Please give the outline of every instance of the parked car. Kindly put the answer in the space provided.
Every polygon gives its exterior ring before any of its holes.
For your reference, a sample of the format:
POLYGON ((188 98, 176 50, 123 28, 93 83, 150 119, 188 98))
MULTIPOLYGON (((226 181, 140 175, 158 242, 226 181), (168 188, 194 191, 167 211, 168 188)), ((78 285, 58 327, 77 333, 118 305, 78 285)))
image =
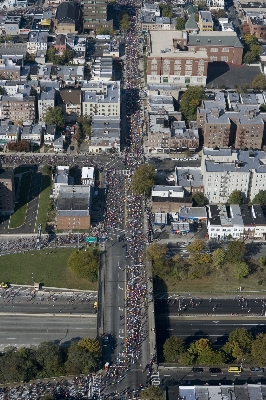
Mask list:
POLYGON ((192 372, 197 372, 202 373, 203 372, 203 368, 199 367, 193 367, 192 370, 192 372))
POLYGON ((212 373, 221 373, 222 372, 220 368, 209 368, 209 372, 212 373))
POLYGON ((262 373, 264 372, 264 368, 258 367, 251 367, 250 370, 251 372, 262 373))

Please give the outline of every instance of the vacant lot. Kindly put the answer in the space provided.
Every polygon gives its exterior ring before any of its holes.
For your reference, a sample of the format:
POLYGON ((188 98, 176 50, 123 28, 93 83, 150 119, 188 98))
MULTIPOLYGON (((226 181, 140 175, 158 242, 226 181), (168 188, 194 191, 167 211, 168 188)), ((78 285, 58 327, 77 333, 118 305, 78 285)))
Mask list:
POLYGON ((13 284, 32 284, 34 279, 35 282, 42 282, 44 286, 68 288, 72 289, 91 290, 97 290, 97 283, 92 283, 85 279, 77 278, 70 270, 67 266, 67 260, 70 254, 76 250, 72 248, 66 248, 62 249, 47 249, 39 251, 31 251, 24 254, 14 254, 1 257, 0 268, 0 281, 7 281, 13 284))

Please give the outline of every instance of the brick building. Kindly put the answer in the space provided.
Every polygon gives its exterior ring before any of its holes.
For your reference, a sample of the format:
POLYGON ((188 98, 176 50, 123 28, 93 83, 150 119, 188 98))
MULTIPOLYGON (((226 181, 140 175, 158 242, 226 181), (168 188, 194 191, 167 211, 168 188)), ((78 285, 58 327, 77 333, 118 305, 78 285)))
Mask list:
POLYGON ((206 85, 208 58, 206 50, 196 51, 196 52, 181 50, 184 49, 187 43, 187 33, 184 31, 165 31, 163 36, 164 40, 162 43, 162 35, 161 31, 151 31, 148 37, 148 49, 147 72, 147 84, 158 83, 177 83, 184 87, 188 84, 193 85, 206 85))
POLYGON ((0 215, 10 215, 14 213, 15 203, 15 194, 14 175, 13 170, 11 171, 6 171, 2 169, 0 171, 0 215))
POLYGON ((35 121, 36 115, 36 101, 34 96, 24 96, 20 93, 13 96, 7 96, 5 95, 1 96, 0 104, 1 110, 1 116, 2 120, 10 121, 15 123, 22 121, 22 122, 27 121, 35 121))
POLYGON ((215 31, 211 32, 201 32, 197 35, 188 35, 187 48, 191 51, 195 51, 206 50, 209 62, 225 62, 229 64, 242 65, 243 47, 236 33, 237 32, 226 32, 215 31))
POLYGON ((261 12, 249 12, 248 14, 247 12, 246 22, 248 26, 250 34, 255 36, 259 39, 266 39, 266 22, 265 13, 261 12))

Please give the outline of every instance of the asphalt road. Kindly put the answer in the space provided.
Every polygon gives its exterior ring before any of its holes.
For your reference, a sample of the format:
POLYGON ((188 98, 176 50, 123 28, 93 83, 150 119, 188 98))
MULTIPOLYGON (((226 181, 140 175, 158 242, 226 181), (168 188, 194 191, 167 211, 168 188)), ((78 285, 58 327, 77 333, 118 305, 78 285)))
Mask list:
POLYGON ((155 309, 156 315, 165 314, 185 316, 194 316, 200 315, 207 316, 209 315, 213 317, 221 315, 226 315, 253 316, 266 316, 266 300, 261 296, 252 295, 253 298, 241 296, 229 299, 209 298, 211 299, 194 298, 190 297, 188 298, 173 296, 169 299, 167 294, 157 294, 155 297, 155 309))
POLYGON ((15 316, 1 315, 0 340, 0 351, 2 351, 5 347, 10 346, 20 347, 33 345, 37 345, 43 342, 50 341, 54 341, 63 345, 69 345, 70 343, 84 337, 96 337, 96 316, 92 315, 84 317, 54 316, 21 316, 17 315, 15 316))
POLYGON ((162 359, 162 345, 168 337, 175 335, 181 337, 188 346, 192 342, 198 340, 203 337, 210 339, 215 347, 218 348, 225 344, 231 331, 232 331, 239 327, 243 327, 255 335, 261 332, 266 334, 266 318, 257 318, 243 319, 215 318, 201 319, 197 317, 193 318, 171 317, 172 316, 164 318, 156 317, 156 327, 157 335, 158 355, 159 359, 162 359))
POLYGON ((33 288, 24 288, 17 288, 14 290, 8 290, 0 289, 0 314, 16 314, 14 315, 23 314, 51 314, 58 315, 62 314, 79 315, 83 315, 94 314, 94 310, 93 305, 97 295, 96 293, 67 292, 51 291, 42 291, 34 293, 33 288))

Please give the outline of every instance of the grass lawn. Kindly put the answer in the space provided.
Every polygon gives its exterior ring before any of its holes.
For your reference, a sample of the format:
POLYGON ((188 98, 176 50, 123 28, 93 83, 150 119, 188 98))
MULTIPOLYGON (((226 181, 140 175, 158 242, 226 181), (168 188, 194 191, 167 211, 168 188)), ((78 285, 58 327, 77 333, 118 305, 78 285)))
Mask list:
POLYGON ((43 174, 42 177, 41 185, 41 189, 39 197, 39 207, 38 211, 36 227, 36 232, 38 229, 38 225, 42 223, 42 229, 44 232, 46 228, 47 218, 47 213, 48 205, 50 200, 51 182, 51 177, 48 175, 43 174))
POLYGON ((19 191, 19 195, 18 202, 15 207, 15 211, 14 213, 11 217, 9 227, 11 228, 15 228, 19 227, 24 224, 26 216, 27 210, 27 206, 30 188, 31 182, 31 172, 29 172, 22 175, 19 191))
POLYGON ((65 248, 63 249, 46 249, 39 251, 30 251, 23 254, 13 254, 1 257, 0 268, 0 280, 9 282, 12 284, 33 284, 32 276, 36 282, 42 282, 47 287, 58 287, 74 289, 89 290, 97 290, 97 282, 92 283, 85 279, 77 278, 70 270, 67 266, 67 258, 76 250, 72 248, 65 248))
POLYGON ((242 286, 242 292, 259 292, 266 293, 266 277, 264 268, 263 268, 255 264, 252 267, 252 273, 245 279, 237 280, 231 267, 225 266, 220 270, 214 270, 211 274, 204 278, 191 280, 175 281, 170 278, 165 281, 166 287, 158 284, 157 291, 163 291, 167 290, 168 292, 183 293, 185 292, 202 295, 214 294, 239 293, 239 287, 242 286))
POLYGON ((14 175, 22 173, 29 171, 31 171, 34 167, 30 165, 26 165, 28 166, 23 167, 25 166, 19 166, 14 169, 14 175))

